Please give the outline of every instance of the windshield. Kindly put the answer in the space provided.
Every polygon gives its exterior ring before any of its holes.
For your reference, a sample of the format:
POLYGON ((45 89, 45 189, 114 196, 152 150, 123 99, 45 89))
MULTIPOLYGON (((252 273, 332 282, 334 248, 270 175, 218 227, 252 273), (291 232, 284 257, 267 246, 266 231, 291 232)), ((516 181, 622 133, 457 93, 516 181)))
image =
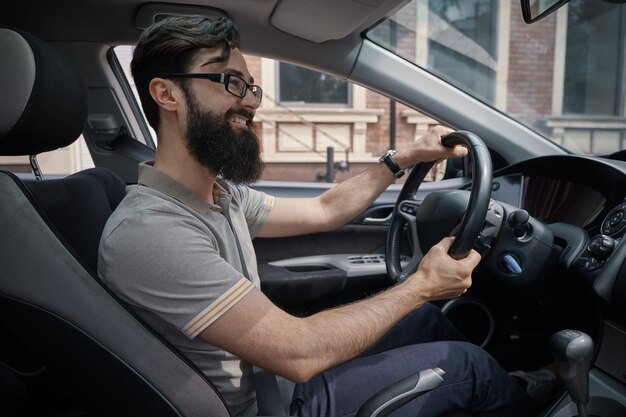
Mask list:
POLYGON ((573 1, 545 19, 530 25, 523 23, 519 0, 414 0, 388 19, 384 20, 367 33, 369 39, 462 89, 473 96, 529 126, 547 138, 575 153, 592 154, 607 154, 626 148, 626 112, 624 88, 625 30, 625 6, 596 1, 573 1))

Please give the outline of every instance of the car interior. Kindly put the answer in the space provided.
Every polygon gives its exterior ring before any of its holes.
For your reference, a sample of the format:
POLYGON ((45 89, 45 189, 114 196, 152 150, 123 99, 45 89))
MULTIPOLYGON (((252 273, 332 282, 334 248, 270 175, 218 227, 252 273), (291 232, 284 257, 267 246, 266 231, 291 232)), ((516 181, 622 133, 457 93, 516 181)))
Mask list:
MULTIPOLYGON (((442 181, 424 181, 433 163, 416 165, 405 182, 392 185, 366 211, 337 231, 283 238, 254 240, 263 292, 276 304, 294 315, 305 315, 366 297, 401 281, 416 268, 424 252, 446 235, 455 234, 457 254, 476 248, 483 256, 468 295, 438 305, 469 340, 486 349, 508 371, 537 369, 548 366, 561 371, 562 385, 539 415, 547 417, 626 416, 626 246, 620 244, 626 230, 626 152, 580 155, 549 139, 527 123, 488 104, 428 69, 418 66, 375 41, 376 26, 413 3, 406 0, 326 0, 200 1, 176 0, 160 3, 126 0, 33 2, 6 2, 0 15, 0 156, 27 156, 32 173, 0 172, 0 415, 14 416, 230 416, 221 395, 196 366, 133 313, 97 279, 97 252, 103 225, 124 196, 126 185, 137 183, 137 163, 155 158, 155 142, 114 51, 114 46, 135 44, 142 30, 155 21, 171 15, 230 16, 241 29, 243 53, 301 65, 365 87, 425 113, 457 130, 448 140, 468 146, 469 157, 450 162, 442 181), (49 174, 38 165, 37 155, 69 146, 82 136, 95 167, 67 175, 49 174)), ((357 416, 387 415, 422 393, 437 388, 446 370, 426 370, 384 389, 363 405, 357 416)), ((541 2, 493 0, 537 30, 568 1, 541 2)), ((275 196, 300 197, 318 195, 333 184, 260 181, 252 186, 275 196)), ((262 415, 287 415, 283 385, 258 393, 262 415)), ((576 0, 596 4, 604 0, 576 0)), ((457 416, 472 415, 460 409, 457 416)), ((623 5, 612 4, 621 14, 623 5)))

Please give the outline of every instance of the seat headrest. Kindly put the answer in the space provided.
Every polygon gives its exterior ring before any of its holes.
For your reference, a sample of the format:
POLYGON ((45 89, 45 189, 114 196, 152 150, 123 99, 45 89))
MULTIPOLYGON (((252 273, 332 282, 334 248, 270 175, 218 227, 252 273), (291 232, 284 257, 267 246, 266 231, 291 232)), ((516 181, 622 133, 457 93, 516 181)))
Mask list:
POLYGON ((83 131, 88 109, 87 90, 78 70, 52 46, 20 30, 9 28, 0 28, 0 155, 33 155, 66 146, 75 141, 83 131))

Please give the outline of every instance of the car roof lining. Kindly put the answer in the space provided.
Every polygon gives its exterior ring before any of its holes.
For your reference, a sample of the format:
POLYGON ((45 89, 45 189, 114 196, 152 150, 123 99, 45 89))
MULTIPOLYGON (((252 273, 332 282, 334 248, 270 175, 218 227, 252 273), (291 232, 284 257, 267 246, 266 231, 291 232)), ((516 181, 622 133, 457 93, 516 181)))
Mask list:
POLYGON ((342 78, 348 77, 354 65, 363 40, 362 33, 377 22, 381 15, 390 15, 410 0, 255 0, 236 2, 225 0, 196 1, 192 0, 172 0, 167 3, 152 3, 141 0, 102 0, 85 7, 82 0, 59 0, 54 2, 41 2, 36 14, 28 12, 29 2, 11 2, 0 16, 0 25, 14 26, 27 31, 49 42, 92 42, 111 45, 134 44, 148 21, 162 15, 181 14, 196 14, 213 15, 223 13, 235 20, 240 28, 243 52, 293 63, 304 63, 312 69, 319 69, 342 78), (335 11, 331 20, 328 16, 328 9, 335 11), (46 18, 55 15, 55 20, 46 18))

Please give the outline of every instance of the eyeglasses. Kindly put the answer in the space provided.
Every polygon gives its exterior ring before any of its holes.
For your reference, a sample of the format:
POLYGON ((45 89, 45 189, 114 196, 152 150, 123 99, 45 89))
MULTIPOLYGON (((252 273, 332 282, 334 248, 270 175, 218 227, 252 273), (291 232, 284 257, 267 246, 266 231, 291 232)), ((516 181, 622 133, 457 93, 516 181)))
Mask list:
POLYGON ((206 79, 218 83, 224 84, 226 91, 235 96, 240 98, 244 98, 249 89, 260 104, 263 94, 261 87, 257 85, 250 85, 242 77, 228 73, 214 73, 210 74, 204 73, 172 73, 165 78, 187 78, 206 79))

